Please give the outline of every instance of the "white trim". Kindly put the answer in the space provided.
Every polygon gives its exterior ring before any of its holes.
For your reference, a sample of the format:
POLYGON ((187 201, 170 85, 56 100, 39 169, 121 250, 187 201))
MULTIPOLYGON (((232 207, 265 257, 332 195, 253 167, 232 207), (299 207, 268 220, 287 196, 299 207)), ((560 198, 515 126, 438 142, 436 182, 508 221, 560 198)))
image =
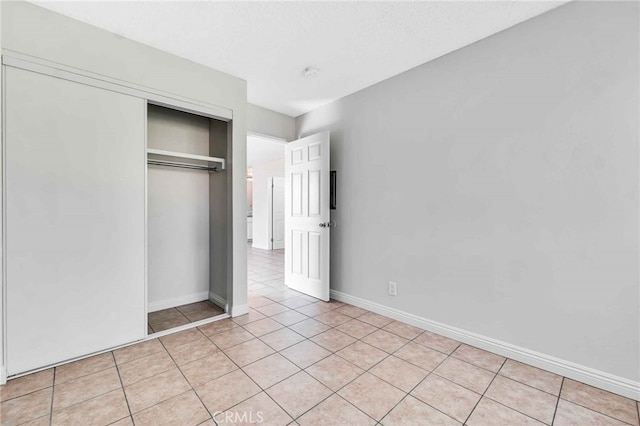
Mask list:
POLYGON ((39 372, 55 367, 84 359, 123 348, 168 335, 204 325, 226 319, 231 317, 225 313, 213 317, 176 327, 149 335, 142 339, 121 345, 96 352, 84 355, 57 363, 49 365, 36 369, 14 375, 9 378, 6 378, 6 372, 4 369, 0 369, 0 379, 2 378, 1 374, 5 374, 5 379, 13 379, 39 372))
POLYGON ((161 310, 183 305, 197 302, 209 299, 209 291, 204 291, 202 292, 194 293, 174 298, 153 302, 148 302, 147 306, 147 310, 149 313, 154 312, 161 310))
POLYGON ((285 144, 289 142, 284 138, 279 137, 266 134, 258 132, 248 130, 246 135, 251 137, 265 140, 265 141, 277 143, 284 145, 285 144))
POLYGON ((240 305, 232 306, 229 313, 232 318, 234 318, 249 313, 249 308, 247 304, 243 304, 245 305, 240 305))
POLYGON ((5 367, 3 366, 1 367, 0 368, 0 385, 2 385, 6 384, 7 380, 7 372, 5 367))
POLYGON ((102 75, 26 55, 3 48, 2 63, 14 67, 75 82, 92 86, 145 99, 152 104, 225 121, 230 121, 233 116, 232 110, 192 99, 182 97, 177 95, 102 75))
POLYGON ((228 312, 228 305, 226 299, 223 298, 218 295, 214 294, 213 292, 209 291, 209 300, 216 305, 221 308, 226 312, 228 312))
POLYGON ((636 400, 640 400, 640 383, 568 361, 534 351, 492 338, 468 331, 434 321, 357 297, 334 290, 330 290, 331 298, 346 303, 389 317, 394 319, 498 354, 590 385, 636 400))
POLYGON ((147 155, 156 155, 187 159, 217 163, 220 163, 223 170, 225 169, 225 159, 223 158, 214 157, 192 154, 176 152, 163 150, 147 148, 147 155))
POLYGON ((269 176, 268 180, 267 197, 268 229, 268 250, 273 250, 274 243, 273 238, 273 196, 274 178, 269 176))

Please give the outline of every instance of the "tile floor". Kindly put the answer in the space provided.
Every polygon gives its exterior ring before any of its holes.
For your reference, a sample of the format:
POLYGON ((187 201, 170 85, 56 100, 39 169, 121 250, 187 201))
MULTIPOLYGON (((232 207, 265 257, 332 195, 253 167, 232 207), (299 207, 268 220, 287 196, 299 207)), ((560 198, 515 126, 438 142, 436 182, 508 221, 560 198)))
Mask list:
POLYGON ((201 425, 261 424, 266 425, 545 425, 639 425, 638 402, 573 381, 340 302, 323 303, 282 287, 281 280, 282 254, 250 249, 251 280, 250 313, 149 341, 10 381, 0 389, 0 423, 39 425, 201 425))
POLYGON ((223 314, 224 310, 208 300, 184 305, 149 313, 148 316, 148 333, 151 334, 195 322, 205 319, 214 317, 223 314))

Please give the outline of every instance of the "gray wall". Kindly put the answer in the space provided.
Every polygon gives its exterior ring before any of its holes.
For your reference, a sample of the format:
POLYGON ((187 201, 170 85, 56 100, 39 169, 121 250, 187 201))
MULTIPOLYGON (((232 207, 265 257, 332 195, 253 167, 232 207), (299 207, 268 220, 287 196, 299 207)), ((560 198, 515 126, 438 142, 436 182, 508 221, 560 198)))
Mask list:
POLYGON ((297 118, 298 137, 331 129, 331 168, 338 171, 338 208, 333 214, 331 280, 332 289, 635 381, 640 379, 638 242, 639 74, 638 3, 575 2, 567 5, 297 118), (388 280, 398 281, 398 297, 387 296, 388 280))
POLYGON ((256 134, 272 136, 289 141, 295 139, 295 118, 252 104, 248 104, 247 113, 247 130, 256 134))

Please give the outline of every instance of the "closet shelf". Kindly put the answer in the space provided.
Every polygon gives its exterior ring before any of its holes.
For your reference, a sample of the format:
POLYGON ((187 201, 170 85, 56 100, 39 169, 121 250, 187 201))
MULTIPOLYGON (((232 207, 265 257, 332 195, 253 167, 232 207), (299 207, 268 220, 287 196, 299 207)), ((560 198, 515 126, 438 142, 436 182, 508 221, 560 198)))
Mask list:
POLYGON ((196 169, 213 171, 217 171, 218 167, 215 165, 220 165, 220 170, 225 170, 225 159, 223 158, 213 157, 191 154, 155 149, 147 149, 147 160, 148 164, 163 165, 177 167, 196 169), (171 161, 176 159, 183 160, 179 162, 171 161))

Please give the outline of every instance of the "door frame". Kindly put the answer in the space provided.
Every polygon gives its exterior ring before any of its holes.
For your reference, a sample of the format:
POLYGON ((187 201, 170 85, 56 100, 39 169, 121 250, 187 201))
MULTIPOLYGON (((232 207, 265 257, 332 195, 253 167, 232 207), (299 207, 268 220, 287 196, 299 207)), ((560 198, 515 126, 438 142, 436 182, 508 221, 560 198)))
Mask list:
POLYGON ((285 179, 281 176, 273 176, 268 179, 267 197, 268 203, 267 211, 268 209, 268 230, 269 250, 274 250, 273 227, 273 198, 274 178, 285 179))

